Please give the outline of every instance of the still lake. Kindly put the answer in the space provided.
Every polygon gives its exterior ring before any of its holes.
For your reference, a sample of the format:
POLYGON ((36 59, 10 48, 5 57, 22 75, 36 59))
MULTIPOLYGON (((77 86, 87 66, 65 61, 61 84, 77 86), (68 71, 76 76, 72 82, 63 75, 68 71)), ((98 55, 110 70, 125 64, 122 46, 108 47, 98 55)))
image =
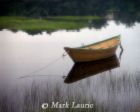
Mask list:
MULTIPOLYGON (((58 87, 63 95, 62 99, 69 94, 73 96, 76 94, 81 94, 79 95, 88 99, 93 98, 96 104, 98 112, 134 112, 139 110, 140 106, 140 36, 140 23, 136 23, 133 26, 129 27, 120 23, 119 24, 112 21, 108 21, 108 25, 99 29, 95 29, 83 28, 78 31, 74 30, 65 31, 67 30, 61 30, 50 33, 44 32, 35 35, 31 35, 25 32, 21 31, 14 32, 6 29, 0 30, 0 90, 8 92, 8 95, 12 93, 18 88, 18 90, 28 88, 32 85, 32 82, 35 82, 40 88, 44 88, 45 83, 49 83, 53 89, 58 87), (117 67, 92 76, 92 73, 89 77, 79 80, 69 84, 63 82, 69 73, 74 65, 74 63, 69 56, 62 57, 63 53, 65 52, 63 48, 66 46, 71 47, 76 47, 103 40, 111 37, 117 35, 121 35, 121 43, 124 49, 120 60, 119 55, 122 50, 118 47, 116 54, 118 58, 120 65, 117 67), (71 92, 67 93, 68 89, 71 92)), ((17 97, 15 95, 14 101, 17 97)))

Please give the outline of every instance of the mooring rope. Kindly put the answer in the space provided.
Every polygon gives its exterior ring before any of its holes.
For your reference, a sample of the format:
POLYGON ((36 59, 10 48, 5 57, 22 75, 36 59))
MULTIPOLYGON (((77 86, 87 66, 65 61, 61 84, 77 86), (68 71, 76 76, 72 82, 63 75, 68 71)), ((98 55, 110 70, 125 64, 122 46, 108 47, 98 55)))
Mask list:
POLYGON ((18 78, 24 78, 34 76, 47 76, 45 75, 31 75, 37 73, 45 69, 51 65, 55 63, 66 56, 67 56, 67 53, 65 51, 61 56, 52 61, 46 65, 42 67, 31 72, 21 76, 21 77, 18 78))
POLYGON ((121 43, 120 44, 120 48, 121 50, 119 56, 120 61, 124 50, 124 49, 121 43))
POLYGON ((37 77, 50 76, 57 76, 64 77, 66 76, 52 74, 45 75, 41 75, 37 74, 39 75, 25 75, 18 78, 19 79, 28 78, 33 77, 37 77))

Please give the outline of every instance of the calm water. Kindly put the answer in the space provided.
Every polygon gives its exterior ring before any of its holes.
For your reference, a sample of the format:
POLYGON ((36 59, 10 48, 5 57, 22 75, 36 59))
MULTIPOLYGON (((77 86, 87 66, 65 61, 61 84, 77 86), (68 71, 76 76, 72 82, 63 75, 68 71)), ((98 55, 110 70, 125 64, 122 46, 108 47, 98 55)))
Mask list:
MULTIPOLYGON (((54 88, 59 85, 61 86, 59 88, 64 96, 63 97, 67 97, 66 89, 70 89, 72 95, 79 94, 84 97, 90 98, 91 97, 94 99, 99 112, 134 112, 140 108, 140 48, 139 50, 140 42, 140 37, 139 39, 140 31, 140 23, 135 23, 134 27, 127 27, 121 23, 117 24, 113 21, 109 21, 107 26, 99 30, 93 29, 84 28, 79 31, 68 31, 62 30, 54 32, 50 34, 46 32, 42 32, 41 34, 34 35, 30 35, 27 33, 22 31, 14 32, 5 29, 0 32, 0 85, 1 83, 0 89, 7 91, 11 94, 17 87, 19 90, 23 88, 21 87, 28 89, 31 85, 34 80, 39 86, 43 88, 44 84, 49 83, 53 89, 54 88), (121 42, 124 49, 121 58, 120 62, 120 66, 108 71, 103 72, 94 76, 90 75, 90 77, 79 80, 70 84, 64 83, 64 79, 68 74, 71 70, 74 65, 73 61, 71 60, 69 56, 62 57, 63 52, 64 54, 63 46, 75 47, 80 46, 99 41, 119 34, 121 35, 121 42)), ((122 49, 118 48, 116 53, 118 58, 122 49)))

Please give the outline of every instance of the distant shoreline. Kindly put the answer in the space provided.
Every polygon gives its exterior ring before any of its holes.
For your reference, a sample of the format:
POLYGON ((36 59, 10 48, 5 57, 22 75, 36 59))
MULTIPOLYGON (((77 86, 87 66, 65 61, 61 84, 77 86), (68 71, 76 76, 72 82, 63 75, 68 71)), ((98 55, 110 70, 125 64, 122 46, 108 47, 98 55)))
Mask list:
POLYGON ((97 16, 52 16, 44 18, 31 18, 15 16, 0 16, 0 29, 4 29, 17 30, 21 30, 29 32, 44 31, 48 31, 65 30, 63 29, 70 30, 77 30, 81 28, 88 27, 91 22, 98 21, 102 20, 104 18, 97 16))

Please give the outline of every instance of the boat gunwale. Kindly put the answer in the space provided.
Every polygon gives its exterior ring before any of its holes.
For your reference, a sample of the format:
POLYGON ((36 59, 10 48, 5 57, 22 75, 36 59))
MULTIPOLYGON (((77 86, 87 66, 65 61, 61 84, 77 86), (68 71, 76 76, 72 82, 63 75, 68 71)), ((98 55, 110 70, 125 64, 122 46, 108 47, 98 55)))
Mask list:
POLYGON ((112 37, 98 42, 86 45, 79 47, 72 48, 68 47, 64 47, 64 49, 72 49, 75 50, 73 49, 78 50, 94 50, 92 51, 97 50, 95 51, 100 50, 105 50, 115 48, 120 44, 120 35, 116 35, 118 36, 114 36, 112 37), (101 48, 99 49, 92 48, 90 49, 83 49, 83 48, 93 45, 99 44, 106 41, 113 39, 115 38, 118 38, 119 41, 118 44, 114 45, 114 46, 102 49, 101 48))

